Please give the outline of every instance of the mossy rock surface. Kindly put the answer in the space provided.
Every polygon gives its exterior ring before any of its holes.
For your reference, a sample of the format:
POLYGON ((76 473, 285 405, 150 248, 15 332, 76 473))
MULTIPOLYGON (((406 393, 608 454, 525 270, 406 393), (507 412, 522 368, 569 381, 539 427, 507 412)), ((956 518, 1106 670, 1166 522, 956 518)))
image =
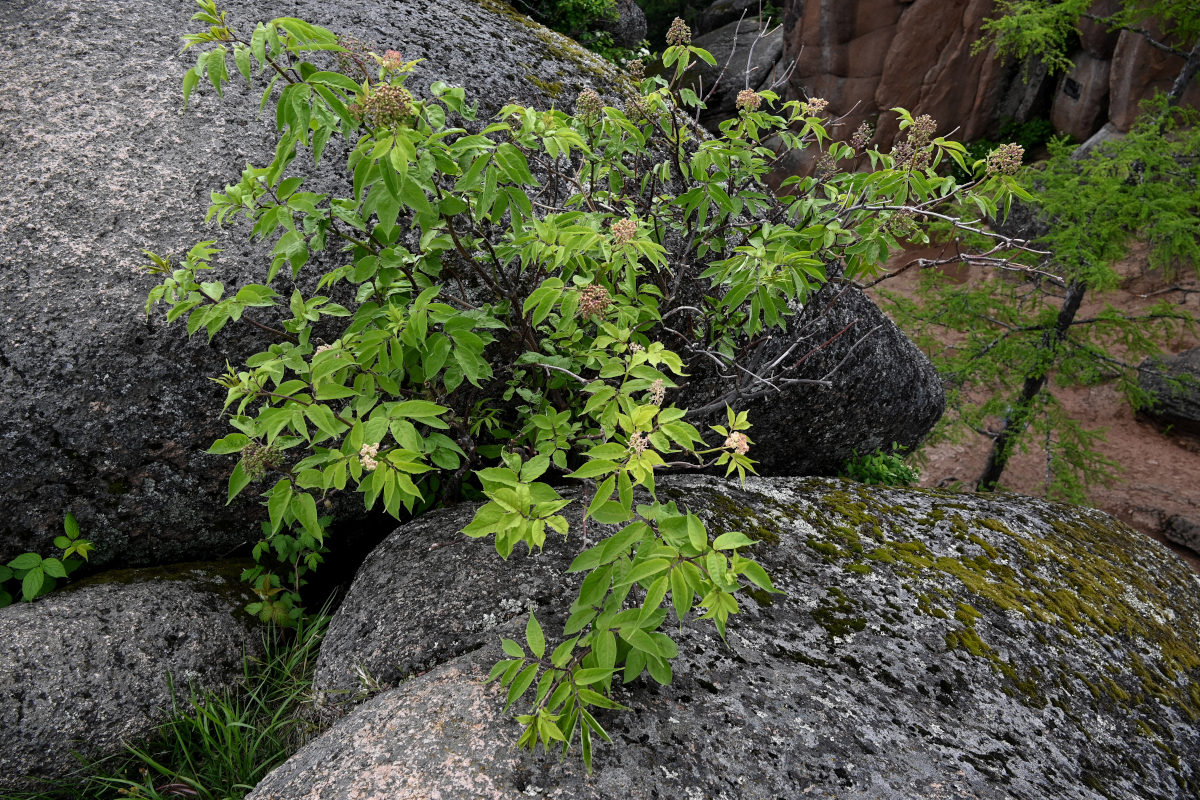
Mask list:
POLYGON ((535 608, 548 633, 557 629, 577 584, 566 568, 580 543, 550 542, 544 554, 500 560, 485 542, 467 540, 458 533, 473 508, 450 509, 402 527, 366 562, 329 631, 317 675, 318 688, 353 692, 359 667, 388 690, 363 704, 265 780, 253 798, 342 797, 351 788, 387 797, 410 785, 456 797, 512 796, 534 787, 553 797, 896 798, 970 797, 1016 799, 1195 798, 1200 789, 1200 580, 1168 551, 1100 512, 1019 497, 876 488, 826 479, 751 479, 744 488, 710 477, 663 479, 659 493, 704 517, 711 533, 738 529, 761 541, 753 553, 787 594, 746 596, 723 645, 706 622, 668 628, 681 647, 671 687, 640 680, 618 694, 634 710, 602 716, 615 744, 598 747, 594 775, 586 776, 576 758, 529 757, 510 748, 518 732, 494 686, 480 683, 499 653, 498 636, 522 637, 526 607, 535 608))

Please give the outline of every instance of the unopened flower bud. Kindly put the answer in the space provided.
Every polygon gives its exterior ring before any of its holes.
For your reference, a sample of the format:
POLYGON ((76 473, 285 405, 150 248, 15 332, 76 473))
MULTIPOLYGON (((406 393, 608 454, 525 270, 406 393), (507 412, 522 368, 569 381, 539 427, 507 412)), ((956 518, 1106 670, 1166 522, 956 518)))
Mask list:
POLYGON ((666 36, 666 41, 668 45, 673 46, 687 45, 691 43, 692 39, 692 33, 690 29, 681 18, 676 17, 671 24, 666 36))
POLYGON ((581 317, 602 316, 611 303, 611 298, 606 288, 598 284, 590 284, 582 288, 578 309, 581 317))
POLYGON ((824 113, 828 106, 828 101, 822 98, 809 98, 808 100, 801 103, 801 111, 805 116, 814 117, 819 117, 824 113))
POLYGON ((1013 175, 1019 170, 1023 162, 1024 150, 1021 145, 1013 143, 1001 145, 991 152, 987 157, 986 170, 988 175, 998 174, 1013 175))
POLYGON ((241 450, 241 458, 243 470, 252 481, 256 481, 262 478, 268 469, 273 469, 283 462, 283 453, 274 445, 263 445, 256 441, 252 440, 241 450))
POLYGON ((400 52, 393 50, 387 50, 384 55, 380 60, 381 65, 387 70, 392 71, 398 71, 402 69, 405 63, 400 52))
POLYGON ((868 123, 864 121, 857 128, 851 138, 850 143, 856 152, 862 152, 873 137, 873 132, 872 128, 868 123))
POLYGON ((739 92, 736 99, 736 106, 739 110, 752 112, 758 110, 762 101, 762 97, 753 90, 748 88, 739 92))
POLYGON ((391 127, 406 120, 412 113, 412 97, 404 87, 383 84, 373 87, 370 93, 360 102, 352 103, 348 109, 353 117, 361 122, 380 127, 391 127))
POLYGON ((642 60, 639 58, 631 61, 625 66, 630 80, 637 84, 641 83, 645 76, 645 66, 642 60))
POLYGON ((581 91, 576 100, 576 115, 585 121, 589 122, 594 121, 599 117, 603 106, 602 101, 598 93, 594 89, 588 88, 581 91))
POLYGON ((622 219, 613 222, 611 228, 614 244, 619 247, 629 244, 636 236, 638 228, 637 222, 632 219, 622 219))

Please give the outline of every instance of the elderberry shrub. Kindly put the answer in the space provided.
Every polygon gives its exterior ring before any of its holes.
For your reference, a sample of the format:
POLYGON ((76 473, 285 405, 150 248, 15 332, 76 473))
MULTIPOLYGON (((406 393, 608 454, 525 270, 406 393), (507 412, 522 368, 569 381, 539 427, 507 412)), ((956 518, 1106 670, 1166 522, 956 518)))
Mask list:
MULTIPOLYGON (((727 424, 702 433, 670 398, 687 365, 703 358, 734 374, 738 346, 786 325, 811 292, 825 282, 870 275, 898 244, 890 220, 902 217, 911 236, 932 209, 964 195, 993 210, 1016 190, 1003 174, 962 186, 934 172, 944 157, 962 164, 962 145, 933 136, 928 124, 901 111, 901 127, 914 129, 903 160, 831 140, 825 101, 784 102, 772 91, 741 93, 738 117, 722 124, 718 137, 701 136, 684 113, 702 103, 680 80, 694 59, 714 63, 678 23, 662 58, 666 77, 646 78, 635 62, 620 109, 586 89, 574 114, 509 105, 475 134, 453 124, 474 119, 463 90, 439 81, 418 90, 407 85, 415 63, 292 17, 258 24, 246 38, 211 0, 197 0, 203 31, 183 37, 200 54, 183 81, 185 101, 204 78, 219 92, 229 79, 229 58, 247 82, 269 76, 263 100, 275 104, 278 136, 274 158, 213 195, 207 217, 222 225, 248 218, 255 236, 275 243, 264 281, 227 294, 222 281, 202 279, 214 266, 215 240, 198 243, 179 264, 149 252, 149 271, 162 278, 146 301, 209 336, 263 308, 283 311, 279 341, 221 376, 232 431, 208 451, 240 456, 229 481, 229 498, 259 484, 268 516, 247 577, 259 597, 249 610, 285 625, 300 618, 299 588, 322 558, 329 519, 320 512, 334 493, 358 491, 368 509, 381 505, 393 516, 428 504, 467 473, 485 499, 464 534, 492 538, 501 557, 569 533, 564 499, 550 482, 583 482, 590 494, 584 518, 621 527, 578 555, 570 570, 584 575, 569 620, 553 648, 531 613, 523 644, 509 639, 491 677, 506 686, 509 706, 524 700, 522 746, 578 743, 590 769, 593 735, 608 738, 591 711, 615 707, 613 680, 670 680, 676 645, 663 629, 668 614, 712 620, 722 637, 744 585, 775 591, 765 569, 742 553, 755 541, 741 532, 710 533, 696 515, 655 499, 655 473, 674 467, 720 468, 743 479, 753 468, 747 414, 728 409, 727 424), (872 169, 789 178, 776 196, 763 178, 789 151, 818 150, 827 165, 859 158, 872 169), (306 191, 307 150, 315 166, 335 139, 347 154, 345 193, 306 191), (313 272, 313 253, 340 251, 345 264, 310 278, 316 293, 276 289, 313 272), (652 501, 634 506, 638 486, 652 501)), ((791 364, 779 363, 742 387, 761 394, 795 382, 791 364)))

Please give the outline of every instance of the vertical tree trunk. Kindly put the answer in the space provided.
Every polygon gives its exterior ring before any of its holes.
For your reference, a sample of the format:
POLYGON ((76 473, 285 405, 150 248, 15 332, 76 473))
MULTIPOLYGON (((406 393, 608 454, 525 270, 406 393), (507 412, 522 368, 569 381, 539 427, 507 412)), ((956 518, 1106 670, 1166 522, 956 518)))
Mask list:
POLYGON ((1168 94, 1168 105, 1173 106, 1178 104, 1192 79, 1200 68, 1200 39, 1193 46, 1187 57, 1168 94))
POLYGON ((1038 349, 1046 353, 1045 368, 1039 368, 1026 376, 1021 391, 1004 420, 1000 431, 996 437, 986 465, 976 482, 976 491, 994 491, 1010 458, 1014 442, 1026 428, 1036 399, 1047 383, 1050 364, 1054 362, 1053 354, 1066 336, 1080 306, 1087 288, 1081 280, 1075 280, 1068 284, 1066 295, 1053 327, 1044 332, 1038 349))

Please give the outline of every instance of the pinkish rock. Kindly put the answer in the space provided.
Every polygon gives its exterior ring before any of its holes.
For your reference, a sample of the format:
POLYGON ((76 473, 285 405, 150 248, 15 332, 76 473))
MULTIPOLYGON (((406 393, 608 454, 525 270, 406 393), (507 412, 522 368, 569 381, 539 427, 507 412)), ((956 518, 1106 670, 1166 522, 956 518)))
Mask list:
POLYGON ((1002 110, 1009 111, 1031 104, 1010 101, 1006 95, 1023 92, 1019 70, 983 56, 971 57, 971 45, 978 40, 983 19, 993 11, 991 0, 865 0, 855 3, 792 3, 785 17, 792 25, 785 33, 784 63, 798 63, 790 83, 794 96, 820 96, 830 101, 832 113, 845 116, 841 130, 846 135, 862 121, 880 122, 876 142, 886 149, 895 135, 895 116, 887 110, 898 105, 937 118, 942 134, 957 127, 956 138, 969 139, 985 135, 1002 110))
MULTIPOLYGON (((1109 118, 1121 131, 1128 131, 1140 112, 1140 103, 1156 93, 1169 91, 1183 64, 1183 59, 1154 47, 1141 35, 1122 31, 1112 56, 1112 67, 1110 75, 1110 101, 1109 118)), ((1182 97, 1182 104, 1200 107, 1200 83, 1193 81, 1182 97)))
POLYGON ((1074 68, 1060 79, 1051 108, 1051 122, 1056 130, 1068 134, 1077 140, 1086 140, 1104 124, 1107 116, 1111 62, 1084 53, 1076 56, 1074 68))
MULTIPOLYGON (((1155 92, 1169 89, 1183 62, 1153 47, 1140 34, 1110 32, 1107 26, 1084 20, 1079 23, 1080 48, 1070 55, 1076 66, 1065 76, 1051 76, 1036 58, 1023 63, 997 61, 989 50, 972 56, 972 47, 980 38, 984 20, 997 14, 993 0, 861 0, 850 2, 789 0, 785 7, 784 64, 797 64, 789 82, 791 97, 824 97, 834 115, 845 115, 834 134, 845 137, 864 120, 878 124, 877 144, 886 151, 896 134, 896 117, 888 110, 897 106, 938 119, 940 134, 955 130, 954 138, 967 141, 994 134, 1002 119, 1024 121, 1050 112, 1057 128, 1084 141, 1111 119, 1121 131, 1127 130, 1138 114, 1140 102, 1155 92)), ((1090 11, 1105 16, 1118 9, 1120 0, 1097 0, 1090 11)), ((1200 86, 1192 84, 1183 102, 1200 106, 1200 86)))
MULTIPOLYGON (((1080 19, 1078 26, 1080 46, 1083 51, 1095 58, 1109 59, 1117 43, 1120 31, 1110 31, 1108 26, 1086 19, 1080 19)), ((1098 0, 1092 4, 1090 11, 1097 16, 1106 17, 1116 13, 1120 8, 1121 4, 1120 0, 1098 0)))

